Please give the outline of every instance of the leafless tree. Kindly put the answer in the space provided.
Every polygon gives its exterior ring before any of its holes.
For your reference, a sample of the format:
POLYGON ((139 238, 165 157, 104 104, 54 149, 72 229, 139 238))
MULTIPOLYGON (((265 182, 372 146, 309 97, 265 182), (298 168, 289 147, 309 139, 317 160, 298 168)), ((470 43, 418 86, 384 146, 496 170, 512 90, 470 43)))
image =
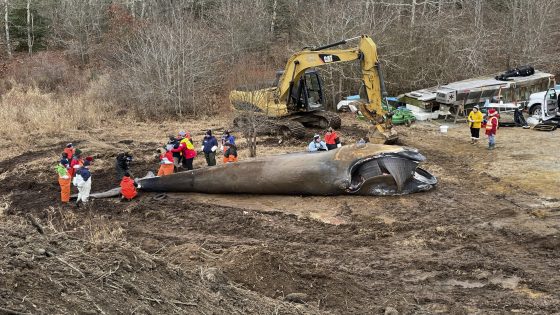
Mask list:
POLYGON ((52 23, 53 37, 58 44, 67 47, 70 53, 77 55, 83 64, 88 63, 96 45, 102 37, 103 31, 107 17, 109 3, 104 0, 60 0, 54 4, 49 12, 52 23))
POLYGON ((130 103, 135 103, 137 110, 147 115, 161 115, 165 113, 180 115, 197 115, 214 111, 211 98, 213 93, 220 84, 220 77, 224 74, 220 70, 220 55, 210 54, 215 40, 197 21, 176 15, 175 20, 169 23, 155 23, 141 30, 132 37, 122 40, 122 48, 117 55, 117 66, 121 69, 113 74, 113 83, 119 90, 127 91, 121 94, 130 103))
MULTIPOLYGON (((227 106, 228 84, 240 74, 232 69, 242 69, 249 56, 254 61, 268 66, 270 71, 282 68, 290 54, 305 47, 321 45, 362 34, 369 34, 377 44, 389 92, 395 94, 479 75, 502 71, 506 68, 528 63, 556 74, 560 73, 560 48, 558 43, 560 23, 556 13, 559 0, 351 0, 343 1, 321 0, 192 0, 178 1, 156 0, 4 0, 5 55, 10 56, 25 40, 30 53, 39 46, 34 39, 34 12, 49 20, 47 43, 49 49, 64 49, 67 56, 74 56, 83 64, 93 61, 111 75, 110 84, 116 91, 108 95, 110 100, 130 105, 143 115, 197 115, 215 111, 227 106), (121 7, 128 15, 120 25, 135 21, 127 32, 115 32, 110 20, 114 7, 121 7), (15 26, 15 12, 21 13, 27 4, 27 39, 24 34, 24 24, 15 26)), ((359 92, 360 72, 358 66, 346 63, 322 68, 327 105, 332 106, 345 96, 359 92)))
POLYGON ((32 38, 33 24, 33 20, 30 8, 31 6, 31 0, 27 0, 26 10, 27 14, 27 40, 28 52, 31 57, 32 53, 33 41, 32 38))
POLYGON ((6 47, 7 53, 10 58, 12 57, 12 52, 10 40, 9 23, 9 18, 8 20, 9 12, 9 0, 4 0, 4 15, 5 35, 6 47))
POLYGON ((276 132, 273 120, 268 117, 266 112, 253 104, 262 104, 268 101, 266 98, 270 96, 270 94, 258 92, 264 88, 272 86, 268 83, 273 75, 270 71, 266 71, 270 66, 258 62, 250 58, 245 58, 245 62, 242 66, 238 66, 233 68, 237 73, 236 77, 230 83, 228 89, 244 92, 253 92, 251 93, 243 93, 244 98, 236 98, 236 102, 232 104, 234 108, 234 124, 237 129, 240 130, 247 143, 251 158, 257 156, 257 136, 267 133, 276 132))

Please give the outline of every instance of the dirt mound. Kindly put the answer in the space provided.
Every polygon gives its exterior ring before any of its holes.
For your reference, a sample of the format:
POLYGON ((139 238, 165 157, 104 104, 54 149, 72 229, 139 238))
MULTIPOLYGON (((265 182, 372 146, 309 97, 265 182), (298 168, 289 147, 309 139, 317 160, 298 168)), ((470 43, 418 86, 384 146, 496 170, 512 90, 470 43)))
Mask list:
POLYGON ((16 222, 9 220, 0 224, 0 237, 3 247, 0 263, 2 278, 0 285, 0 310, 39 314, 69 313, 96 314, 132 313, 147 314, 159 313, 164 314, 178 313, 183 314, 227 314, 260 313, 304 314, 315 313, 312 308, 271 299, 237 287, 229 281, 220 269, 211 267, 185 270, 173 265, 128 244, 86 242, 63 233, 49 233, 41 234, 26 222, 16 222))

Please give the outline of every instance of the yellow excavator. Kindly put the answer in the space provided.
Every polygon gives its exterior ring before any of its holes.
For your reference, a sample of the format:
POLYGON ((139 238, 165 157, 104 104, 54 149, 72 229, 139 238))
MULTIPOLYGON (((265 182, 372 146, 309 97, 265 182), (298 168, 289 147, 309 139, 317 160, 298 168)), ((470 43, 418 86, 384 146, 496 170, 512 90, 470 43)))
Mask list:
MULTIPOLYGON (((305 49, 292 55, 288 61, 284 70, 277 73, 277 79, 274 86, 257 90, 237 89, 230 93, 230 100, 234 110, 242 113, 247 111, 270 118, 266 125, 280 134, 297 138, 302 138, 305 134, 305 127, 314 127, 323 128, 332 127, 337 130, 341 124, 341 118, 336 114, 325 110, 323 105, 324 99, 320 76, 314 68, 330 64, 360 60, 363 84, 367 93, 367 100, 360 103, 359 109, 363 116, 373 124, 369 136, 370 142, 391 144, 397 141, 397 134, 392 128, 391 114, 383 109, 382 100, 386 93, 375 42, 368 35, 362 35, 317 48, 305 49), (358 45, 352 48, 344 49, 332 49, 332 47, 349 43, 358 40, 358 45)), ((247 118, 240 114, 234 121, 234 125, 239 126, 247 123, 247 118)))

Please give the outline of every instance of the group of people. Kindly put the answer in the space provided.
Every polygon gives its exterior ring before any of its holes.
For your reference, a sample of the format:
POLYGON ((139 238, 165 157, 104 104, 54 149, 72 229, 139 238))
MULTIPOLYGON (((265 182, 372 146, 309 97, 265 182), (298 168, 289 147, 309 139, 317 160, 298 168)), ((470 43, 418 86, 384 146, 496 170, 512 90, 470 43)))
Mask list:
MULTIPOLYGON (((78 193, 76 205, 84 204, 88 202, 91 189, 92 177, 90 167, 94 159, 90 157, 82 158, 82 151, 75 148, 72 143, 68 143, 56 167, 61 193, 61 202, 66 203, 70 202, 71 188, 72 184, 77 187, 78 193)), ((187 132, 182 131, 176 136, 170 136, 167 144, 159 150, 160 167, 157 176, 169 175, 182 169, 193 170, 193 160, 198 154, 195 149, 191 135, 187 132)), ((205 157, 208 166, 216 166, 216 155, 219 144, 224 163, 238 162, 237 148, 235 144, 235 137, 227 130, 223 133, 220 145, 211 130, 207 130, 203 139, 201 149, 205 157)), ((122 152, 117 155, 115 165, 117 181, 120 183, 122 200, 129 201, 136 197, 139 185, 133 180, 130 168, 133 158, 129 152, 122 152)))
MULTIPOLYGON (((92 175, 90 167, 93 163, 93 158, 89 156, 83 159, 81 150, 74 147, 73 143, 68 143, 62 154, 60 159, 56 167, 56 170, 61 191, 61 203, 69 203, 70 199, 72 185, 76 187, 78 191, 76 203, 77 207, 88 204, 92 183, 92 175)), ((123 200, 130 200, 135 197, 137 193, 136 189, 137 185, 132 178, 129 169, 132 159, 132 155, 127 152, 118 154, 116 161, 117 178, 120 182, 121 189, 121 193, 123 200)))
POLYGON ((311 152, 324 151, 333 150, 342 146, 338 134, 334 131, 332 127, 329 127, 326 132, 324 137, 326 141, 322 141, 319 134, 314 135, 313 140, 309 143, 308 147, 308 151, 311 152))
POLYGON ((70 202, 71 184, 78 188, 78 194, 76 204, 78 207, 81 203, 85 204, 88 200, 91 188, 92 179, 89 167, 93 162, 93 158, 91 157, 82 158, 82 152, 80 149, 76 149, 72 143, 68 143, 64 149, 59 162, 56 167, 56 171, 58 175, 58 181, 61 188, 61 202, 66 203, 70 202))
MULTIPOLYGON (((160 166, 158 172, 158 176, 165 176, 177 172, 182 168, 186 170, 193 170, 193 162, 198 153, 195 149, 193 140, 189 132, 182 131, 176 136, 170 136, 169 140, 165 146, 159 150, 160 166)), ((212 134, 212 130, 207 130, 204 136, 200 150, 204 155, 207 165, 212 166, 216 166, 216 155, 219 143, 215 136, 212 134)), ((221 139, 220 149, 223 154, 223 163, 236 162, 238 159, 237 148, 235 144, 235 137, 231 134, 229 130, 225 130, 221 139)))
POLYGON ((491 107, 488 111, 488 118, 485 120, 483 115, 478 105, 475 105, 473 109, 468 115, 468 119, 471 135, 471 144, 477 144, 480 137, 480 129, 484 127, 485 129, 485 134, 488 138, 488 149, 492 151, 495 147, 496 141, 495 139, 499 122, 498 114, 496 110, 491 107))

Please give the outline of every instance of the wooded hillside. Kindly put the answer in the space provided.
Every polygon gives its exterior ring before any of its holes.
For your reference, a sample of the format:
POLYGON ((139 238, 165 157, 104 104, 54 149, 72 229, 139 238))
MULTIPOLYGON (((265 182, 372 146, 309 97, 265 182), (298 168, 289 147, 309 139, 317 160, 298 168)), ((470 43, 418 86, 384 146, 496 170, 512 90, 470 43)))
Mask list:
MULTIPOLYGON (((378 45, 389 92, 393 94, 483 74, 493 73, 523 64, 530 64, 539 69, 554 73, 560 73, 559 0, 239 0, 3 0, 2 49, 4 92, 10 89, 14 83, 34 84, 44 91, 77 93, 93 82, 100 85, 94 97, 121 106, 127 106, 142 116, 161 115, 163 108, 167 114, 194 115, 213 113, 227 107, 227 93, 242 81, 272 79, 276 70, 282 68, 290 54, 304 47, 323 45, 361 34, 369 34, 378 45)), ((340 98, 359 91, 358 66, 345 64, 322 69, 329 105, 335 104, 340 98)))

